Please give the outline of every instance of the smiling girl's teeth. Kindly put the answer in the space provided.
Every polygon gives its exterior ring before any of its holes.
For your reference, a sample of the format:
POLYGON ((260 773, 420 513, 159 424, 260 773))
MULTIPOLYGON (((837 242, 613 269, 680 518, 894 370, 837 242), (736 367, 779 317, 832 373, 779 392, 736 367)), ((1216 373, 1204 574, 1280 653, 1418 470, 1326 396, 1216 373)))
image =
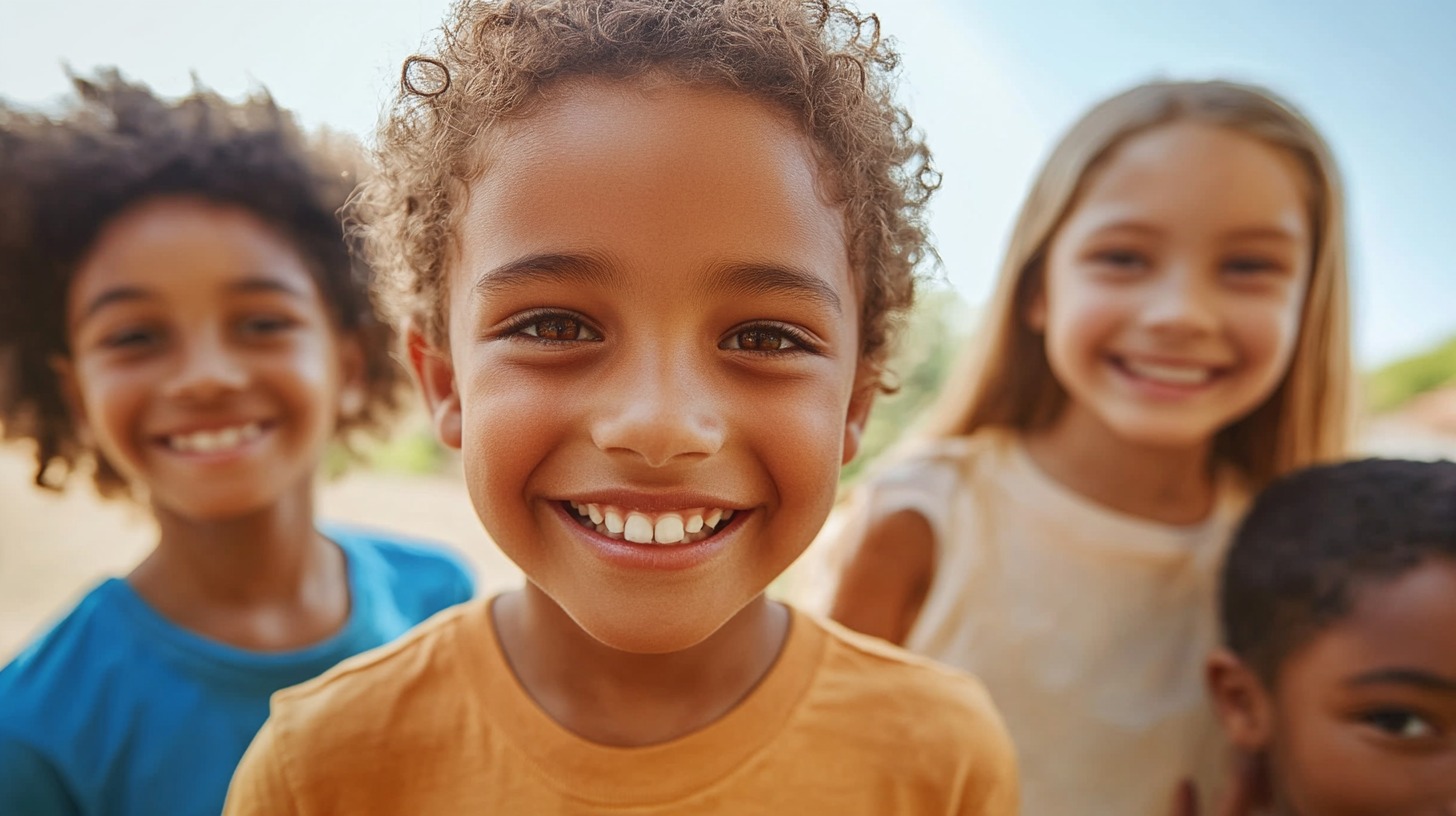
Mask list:
POLYGON ((567 505, 571 507, 582 524, 612 538, 625 540, 633 543, 667 545, 699 541, 713 534, 720 525, 731 518, 732 511, 720 509, 699 509, 655 514, 600 504, 568 501, 567 505))
POLYGON ((1140 378, 1171 385, 1192 386, 1203 384, 1212 378, 1212 370, 1206 367, 1158 364, 1128 360, 1124 364, 1131 373, 1140 378))

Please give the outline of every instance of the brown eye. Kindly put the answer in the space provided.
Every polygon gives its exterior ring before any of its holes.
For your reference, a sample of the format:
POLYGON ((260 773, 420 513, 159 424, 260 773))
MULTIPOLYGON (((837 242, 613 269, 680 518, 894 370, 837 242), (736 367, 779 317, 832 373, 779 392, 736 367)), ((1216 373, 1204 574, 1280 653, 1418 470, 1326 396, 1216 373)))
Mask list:
POLYGON ((758 351, 775 351, 784 349, 789 346, 789 342, 784 336, 782 332, 764 328, 751 328, 736 333, 738 348, 745 350, 758 351))
POLYGON ((541 319, 528 328, 527 332, 546 340, 567 341, 581 339, 582 329, 580 322, 573 318, 562 316, 541 319), (534 332, 528 330, 535 328, 534 332))

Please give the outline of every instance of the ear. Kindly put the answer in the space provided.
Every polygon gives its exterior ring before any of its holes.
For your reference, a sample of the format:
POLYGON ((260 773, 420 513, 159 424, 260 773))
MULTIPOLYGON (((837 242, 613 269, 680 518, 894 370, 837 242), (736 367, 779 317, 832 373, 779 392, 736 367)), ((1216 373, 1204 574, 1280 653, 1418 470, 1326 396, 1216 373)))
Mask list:
POLYGON ((448 349, 441 349, 432 344, 414 324, 406 328, 405 338, 408 360, 416 382, 422 393, 439 441, 448 447, 459 449, 462 444, 462 420, 461 407, 451 359, 448 349))
POLYGON ((79 441, 87 448, 94 448, 94 438, 87 417, 74 362, 70 358, 56 353, 48 358, 48 363, 55 377, 63 400, 79 441))
POLYGON ((356 417, 364 408, 368 391, 366 357, 361 339, 356 335, 351 334, 342 339, 340 347, 341 367, 341 380, 339 396, 339 413, 344 420, 350 420, 356 417))
POLYGON ((878 392, 878 381, 866 375, 861 375, 855 390, 851 397, 847 412, 841 465, 847 465, 856 457, 862 444, 864 431, 875 398, 878 392))
POLYGON ((1208 659, 1206 665, 1206 683, 1218 718, 1226 735, 1234 746, 1249 754, 1261 752, 1269 746, 1273 736, 1273 705, 1270 693, 1253 669, 1227 649, 1218 649, 1208 659))

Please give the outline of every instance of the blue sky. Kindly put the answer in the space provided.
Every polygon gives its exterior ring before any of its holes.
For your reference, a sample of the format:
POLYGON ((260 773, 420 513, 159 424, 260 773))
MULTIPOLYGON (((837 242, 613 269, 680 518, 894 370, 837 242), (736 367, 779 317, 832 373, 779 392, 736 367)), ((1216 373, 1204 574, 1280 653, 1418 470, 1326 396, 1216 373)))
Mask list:
MULTIPOLYGON (((948 281, 973 304, 987 296, 1011 220, 1037 164, 1061 131, 1096 99, 1145 79, 1226 77, 1266 84, 1294 100, 1325 131, 1341 162, 1350 194, 1358 355, 1363 363, 1376 364, 1456 333, 1456 265, 1450 261, 1456 209, 1446 197, 1456 185, 1456 3, 1448 0, 1300 0, 1124 0, 1094 4, 1079 0, 861 0, 862 8, 877 11, 903 48, 906 101, 927 132, 945 180, 932 215, 948 281)), ((0 0, 0 97, 42 106, 65 91, 62 61, 82 71, 110 63, 168 93, 186 91, 192 72, 222 92, 235 95, 261 83, 309 122, 368 135, 401 61, 443 17, 445 0, 262 0, 226 4, 185 0, 51 0, 0 0)))

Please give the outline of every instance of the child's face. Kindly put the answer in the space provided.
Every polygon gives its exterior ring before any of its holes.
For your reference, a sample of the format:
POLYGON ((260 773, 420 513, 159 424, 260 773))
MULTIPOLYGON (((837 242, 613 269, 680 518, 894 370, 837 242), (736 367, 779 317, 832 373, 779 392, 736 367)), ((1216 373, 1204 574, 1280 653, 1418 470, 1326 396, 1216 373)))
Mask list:
POLYGON ((1071 397, 1071 410, 1086 411, 1121 438, 1161 448, 1204 445, 1217 431, 1248 414, 1269 397, 1285 373, 1296 343, 1311 260, 1311 234, 1304 178, 1291 157, 1255 139, 1230 130, 1186 122, 1156 128, 1128 139, 1096 170, 1051 243, 1045 268, 1044 286, 1027 319, 1043 335, 1052 371, 1071 397))
POLYGON ((610 647, 640 653, 682 650, 706 638, 764 590, 805 548, 829 512, 841 463, 853 455, 867 400, 855 386, 859 370, 857 308, 841 212, 823 198, 820 175, 806 138, 778 111, 746 96, 670 83, 573 81, 556 86, 531 116, 489 137, 490 169, 472 187, 458 226, 458 259, 451 270, 447 349, 431 350, 414 334, 411 355, 445 442, 462 447, 468 487, 485 528, 530 579, 589 633, 610 647))
POLYGON ((1268 754, 1276 794, 1288 812, 1297 816, 1433 816, 1456 813, 1456 561, 1442 560, 1427 563, 1391 581, 1374 583, 1359 590, 1353 611, 1285 659, 1266 709, 1267 728, 1254 730, 1254 745, 1268 754))
POLYGON ((288 491, 309 490, 315 465, 334 430, 341 402, 360 398, 358 347, 340 339, 305 261, 281 235, 245 210, 186 198, 168 198, 138 204, 109 223, 81 265, 68 293, 67 315, 70 358, 57 362, 78 418, 101 454, 129 481, 144 488, 157 511, 196 520, 223 520, 266 509, 288 491))

